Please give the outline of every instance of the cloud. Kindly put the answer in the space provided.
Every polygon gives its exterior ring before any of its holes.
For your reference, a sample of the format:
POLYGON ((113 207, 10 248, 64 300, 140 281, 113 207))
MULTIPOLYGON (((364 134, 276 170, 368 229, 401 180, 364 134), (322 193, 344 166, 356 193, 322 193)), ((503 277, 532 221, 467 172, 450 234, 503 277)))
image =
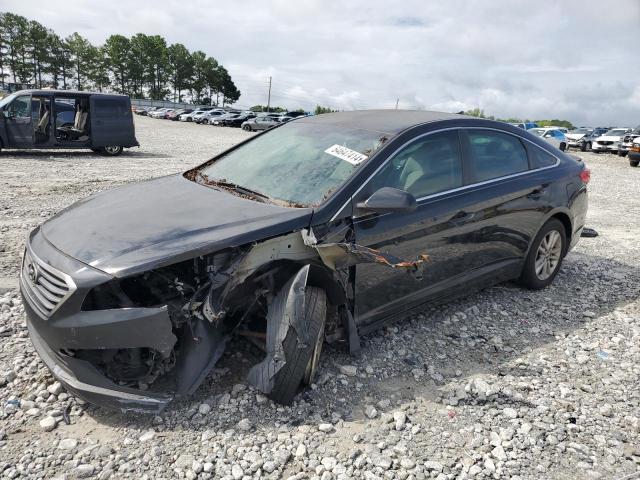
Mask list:
POLYGON ((170 42, 181 42, 191 50, 200 49, 220 60, 229 70, 243 94, 238 104, 244 106, 267 102, 268 77, 272 76, 272 102, 291 108, 313 108, 317 104, 343 109, 362 108, 394 108, 397 99, 401 108, 440 109, 450 111, 479 107, 490 115, 535 118, 567 118, 578 124, 639 124, 640 66, 637 61, 637 26, 640 22, 640 3, 636 0, 610 0, 607 5, 595 0, 450 0, 446 2, 403 1, 392 4, 379 0, 358 0, 343 3, 336 0, 208 1, 152 0, 95 2, 67 0, 64 9, 51 7, 36 0, 3 0, 3 9, 31 17, 65 35, 77 31, 97 44, 113 33, 131 35, 140 32, 161 34, 170 42))

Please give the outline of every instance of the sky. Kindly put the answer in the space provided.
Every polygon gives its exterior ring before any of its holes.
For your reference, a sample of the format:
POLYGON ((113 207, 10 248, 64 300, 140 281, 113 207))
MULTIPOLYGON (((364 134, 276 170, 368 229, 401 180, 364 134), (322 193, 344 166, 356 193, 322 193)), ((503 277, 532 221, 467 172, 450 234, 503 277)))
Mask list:
POLYGON ((488 115, 534 119, 568 119, 576 125, 607 126, 634 126, 640 124, 640 0, 408 0, 402 1, 362 0, 341 1, 325 0, 152 0, 79 1, 3 0, 0 8, 38 21, 64 36, 76 31, 97 45, 114 32, 129 36, 139 32, 163 35, 169 43, 181 42, 191 50, 201 49, 226 67, 243 95, 236 105, 243 107, 267 103, 268 79, 272 78, 271 104, 294 108, 312 109, 318 104, 340 110, 390 108, 421 109, 453 112, 479 107, 488 115))

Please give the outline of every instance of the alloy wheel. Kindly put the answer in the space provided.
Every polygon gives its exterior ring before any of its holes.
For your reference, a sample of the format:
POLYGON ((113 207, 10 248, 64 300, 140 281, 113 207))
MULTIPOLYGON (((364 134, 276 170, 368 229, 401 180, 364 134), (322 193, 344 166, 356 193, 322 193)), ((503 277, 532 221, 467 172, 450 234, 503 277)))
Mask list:
POLYGON ((537 278, 543 281, 548 279, 555 271, 557 269, 560 262, 562 251, 562 238, 560 234, 557 230, 550 230, 543 238, 538 248, 535 261, 535 270, 537 278))

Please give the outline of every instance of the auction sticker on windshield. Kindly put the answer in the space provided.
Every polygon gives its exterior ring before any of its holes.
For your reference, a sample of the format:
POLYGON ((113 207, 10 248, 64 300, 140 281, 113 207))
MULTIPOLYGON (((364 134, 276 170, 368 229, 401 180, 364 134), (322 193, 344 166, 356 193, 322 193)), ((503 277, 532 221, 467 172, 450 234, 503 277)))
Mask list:
POLYGON ((354 165, 357 165, 367 159, 367 156, 361 153, 340 145, 334 144, 323 152, 336 157, 346 161, 354 165))

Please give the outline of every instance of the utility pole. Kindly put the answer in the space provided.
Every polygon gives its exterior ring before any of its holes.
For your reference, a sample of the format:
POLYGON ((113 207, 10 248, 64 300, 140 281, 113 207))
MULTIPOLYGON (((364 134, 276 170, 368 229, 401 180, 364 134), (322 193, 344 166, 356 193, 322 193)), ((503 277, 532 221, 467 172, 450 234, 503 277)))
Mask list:
POLYGON ((272 78, 273 77, 269 76, 269 81, 268 98, 267 107, 267 111, 270 112, 270 98, 271 92, 272 78))
POLYGON ((395 107, 396 111, 398 108, 399 98, 397 98, 395 107))

